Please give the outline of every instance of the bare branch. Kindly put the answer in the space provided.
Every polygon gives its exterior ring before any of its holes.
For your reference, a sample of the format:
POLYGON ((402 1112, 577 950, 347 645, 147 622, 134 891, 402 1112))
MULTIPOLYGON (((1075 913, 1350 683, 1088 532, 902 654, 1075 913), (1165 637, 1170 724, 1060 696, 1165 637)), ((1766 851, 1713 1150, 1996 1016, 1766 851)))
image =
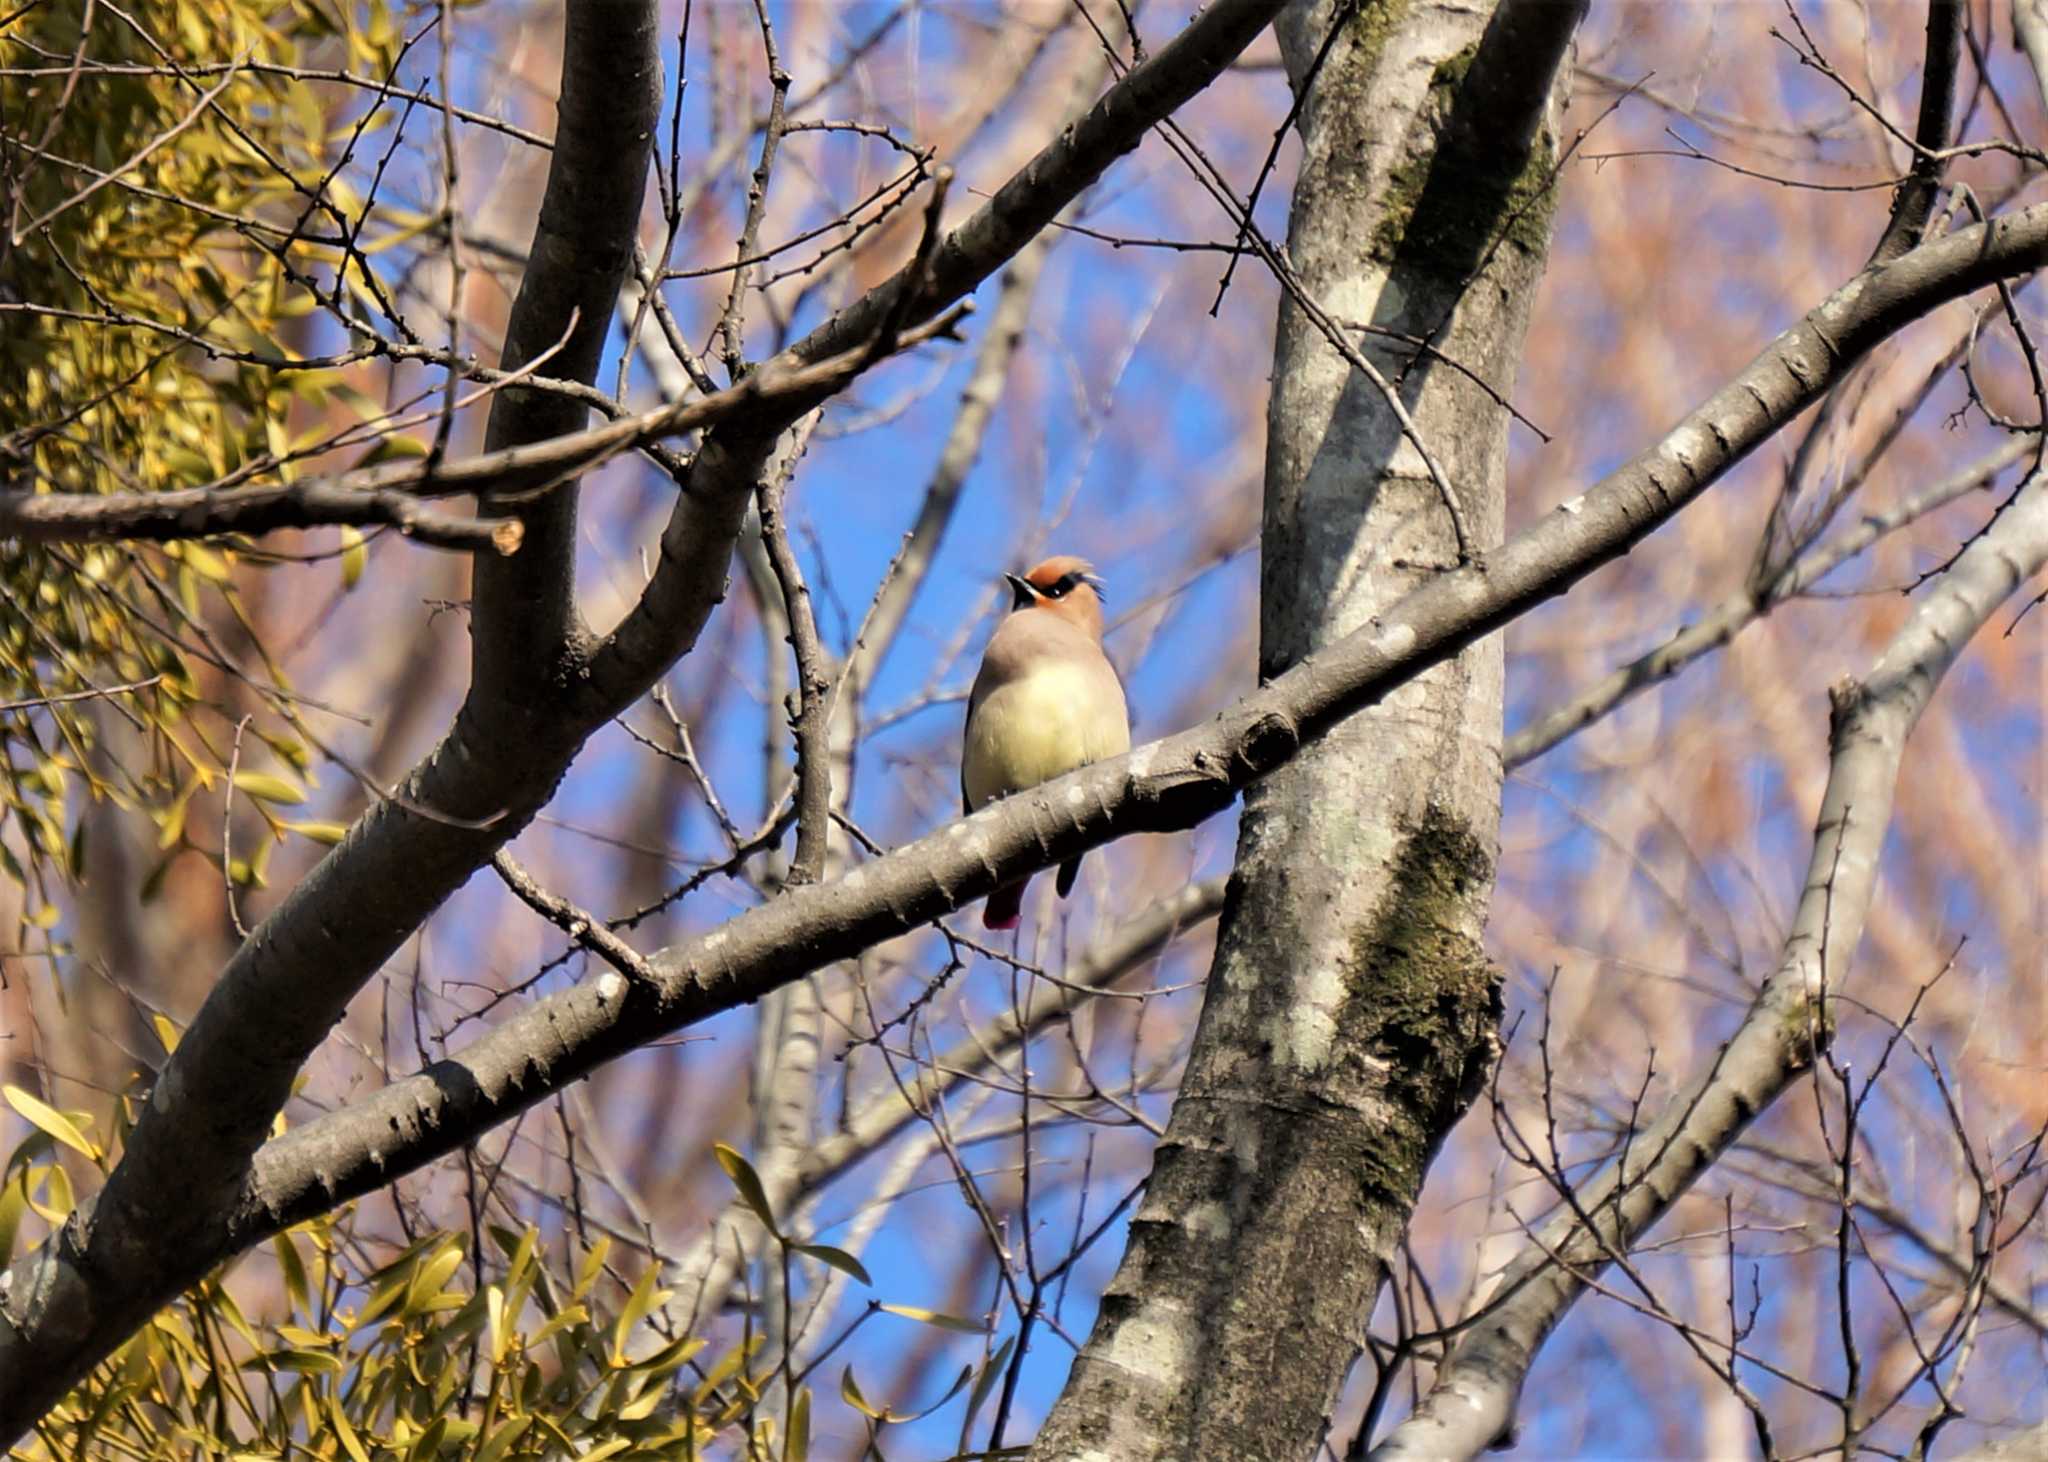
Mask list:
POLYGON ((1758 589, 1745 588, 1732 594, 1655 649, 1622 666, 1509 738, 1502 754, 1509 769, 1525 766, 1643 692, 1682 672, 1689 665, 1725 645, 1780 604, 1800 594, 1883 537, 1970 492, 1988 488, 2004 470, 2038 448, 2031 438, 2014 438, 1962 472, 1887 512, 1867 516, 1854 528, 1800 558, 1758 589))
POLYGON ((410 493, 392 488, 357 489, 317 479, 263 487, 108 493, 36 493, 14 490, 0 492, 0 533, 32 541, 99 542, 125 540, 168 542, 230 533, 259 534, 282 528, 309 528, 338 525, 387 526, 416 541, 438 547, 509 555, 518 551, 525 532, 520 518, 481 519, 440 509, 410 493))
MULTIPOLYGON (((899 347, 949 329, 959 297, 1000 266, 1161 117, 1211 82, 1272 17, 1281 0, 1220 0, 1067 130, 932 254, 928 288, 909 300, 886 284, 736 388, 760 401, 703 441, 662 539, 660 560, 643 596, 615 631, 584 654, 572 602, 573 498, 524 502, 634 444, 638 432, 674 433, 704 402, 666 408, 649 420, 609 424, 542 442, 544 416, 506 406, 506 433, 520 443, 410 478, 409 486, 490 493, 491 506, 524 518, 530 539, 517 574, 479 583, 476 675, 472 697, 439 747, 286 897, 223 971, 156 1086, 121 1161, 97 1197, 39 1249, 0 1276, 0 1435, 16 1436, 68 1383, 206 1267, 216 1239, 199 1236, 224 1218, 249 1176, 249 1162, 309 1053, 326 1037, 357 990, 441 902, 537 813, 587 736, 618 714, 694 643, 721 596, 744 506, 777 434, 868 366, 875 333, 892 317, 905 323, 899 347)), ((601 261, 604 309, 577 308, 600 344, 618 279, 631 255, 631 217, 616 262, 601 261)), ((638 30, 651 5, 572 7, 571 22, 638 30)), ((547 341, 562 335, 560 314, 535 302, 547 341)), ((634 86, 654 76, 649 18, 644 68, 635 62, 634 86)), ((591 183, 601 191, 623 175, 603 160, 591 183)), ((551 178, 578 151, 557 136, 551 178)), ((834 885, 818 885, 778 901, 791 906, 834 885)), ((582 224, 552 214, 541 235, 582 224)), ((575 206, 579 195, 551 193, 548 207, 575 206)), ((407 486, 402 474, 350 486, 407 486)), ((596 61, 590 84, 606 85, 601 56, 596 61)))
MULTIPOLYGON (((763 542, 781 592, 796 669, 795 704, 792 720, 796 756, 797 848, 787 877, 792 886, 817 882, 823 871, 833 800, 833 774, 829 742, 830 658, 819 637, 810 594, 788 536, 783 512, 788 473, 778 473, 763 482, 758 497, 763 542)), ((769 714, 779 714, 782 708, 770 706, 769 714)))
MULTIPOLYGON (((1921 242, 1944 172, 1959 66, 1960 42, 1965 21, 1964 6, 1957 0, 1929 0, 1920 102, 1914 140, 1917 146, 1907 178, 1898 191, 1888 224, 1871 257, 1871 264, 1890 263, 1921 242)), ((2015 13, 2025 8, 2027 0, 2016 0, 2015 13)))
POLYGON ((1486 566, 1439 574, 1379 618, 1306 659, 1210 722, 1003 801, 829 882, 799 890, 649 959, 663 982, 662 997, 648 1002, 603 977, 549 998, 437 1067, 392 1085, 348 1111, 305 1126, 265 1148, 236 1220, 215 1242, 229 1250, 416 1167, 633 1046, 756 998, 798 976, 909 930, 1028 872, 1055 864, 1128 832, 1187 827, 1231 803, 1238 789, 1284 762, 1308 738, 1590 573, 1672 516, 1822 393, 1879 338, 1985 278, 1985 269, 2037 267, 2048 255, 2048 205, 1993 227, 1965 230, 1925 246, 1896 265, 1859 277, 1809 314, 1657 444, 1490 555, 1486 566))
MULTIPOLYGON (((560 347, 550 372, 587 385, 594 383, 619 291, 632 259, 661 99, 658 6, 649 0, 568 7, 561 65, 558 132, 528 262, 506 329, 501 365, 514 371, 541 352, 560 347)), ((543 493, 523 494, 503 483, 482 492, 479 507, 485 515, 519 515, 527 537, 516 560, 477 560, 473 586, 472 698, 491 708, 546 706, 572 647, 585 637, 575 595, 576 493, 565 472, 543 493)), ((583 404, 547 393, 509 386, 494 398, 485 437, 485 454, 547 441, 580 431, 589 416, 583 404)), ((431 453, 425 464, 431 474, 438 463, 431 453)))
POLYGON ((1902 628, 1862 683, 1847 679, 1834 687, 1831 765, 1798 910, 1776 970, 1735 1035, 1633 1142, 1630 1157, 1582 1189, 1576 1203, 1533 1236, 1532 1245, 1502 1272, 1497 1288, 1510 1296, 1462 1338, 1419 1407, 1372 1451, 1379 1460, 1474 1456, 1510 1430, 1522 1382, 1545 1338, 1608 1262, 1658 1221, 1758 1115, 1809 1070, 1832 1036, 1828 981, 1839 982, 1862 935, 1908 734, 1974 631, 2048 559, 2048 488, 2037 475, 1996 524, 1970 547, 1902 628))

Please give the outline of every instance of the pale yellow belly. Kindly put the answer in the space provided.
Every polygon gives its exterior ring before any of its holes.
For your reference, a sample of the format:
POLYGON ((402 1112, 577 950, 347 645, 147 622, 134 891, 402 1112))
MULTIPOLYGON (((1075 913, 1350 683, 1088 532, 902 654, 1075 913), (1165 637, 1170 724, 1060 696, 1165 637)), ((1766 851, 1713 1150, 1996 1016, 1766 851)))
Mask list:
POLYGON ((1062 667, 1039 672, 993 690, 978 704, 967 728, 963 759, 963 786, 969 806, 976 809, 997 798, 1062 775, 1092 761, 1120 754, 1130 748, 1128 722, 1120 688, 1103 685, 1103 673, 1062 667))

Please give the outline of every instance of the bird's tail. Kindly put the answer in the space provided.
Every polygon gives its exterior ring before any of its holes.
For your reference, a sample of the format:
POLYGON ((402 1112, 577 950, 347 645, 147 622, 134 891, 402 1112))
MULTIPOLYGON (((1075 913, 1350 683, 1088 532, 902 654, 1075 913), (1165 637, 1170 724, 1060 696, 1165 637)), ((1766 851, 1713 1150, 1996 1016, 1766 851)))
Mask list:
POLYGON ((1014 928, 1019 922, 1024 895, 1029 882, 1028 878, 993 891, 987 898, 983 914, 983 925, 990 930, 1006 930, 1014 928))
POLYGON ((1067 897, 1071 892, 1077 880, 1081 859, 1077 857, 1062 864, 1059 869, 1056 885, 1056 891, 1061 898, 1067 897))

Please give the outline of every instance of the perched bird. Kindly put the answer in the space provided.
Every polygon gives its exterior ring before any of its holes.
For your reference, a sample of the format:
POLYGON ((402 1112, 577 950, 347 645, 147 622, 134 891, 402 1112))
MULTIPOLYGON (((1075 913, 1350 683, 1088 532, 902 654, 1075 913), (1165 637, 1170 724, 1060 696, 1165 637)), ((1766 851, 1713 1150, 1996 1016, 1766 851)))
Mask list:
MULTIPOLYGON (((1130 743, 1128 712, 1121 682, 1102 649, 1103 623, 1099 587, 1089 563, 1069 555, 1047 559, 1022 576, 1004 574, 1013 594, 1013 608, 991 637, 969 698, 962 756, 962 787, 965 810, 970 813, 999 798, 1055 778, 1088 763, 1128 751, 1130 743)), ((1016 926, 1028 878, 993 892, 986 901, 982 922, 992 930, 1016 926)), ((1080 859, 1061 865, 1056 890, 1064 898, 1075 885, 1080 859)))

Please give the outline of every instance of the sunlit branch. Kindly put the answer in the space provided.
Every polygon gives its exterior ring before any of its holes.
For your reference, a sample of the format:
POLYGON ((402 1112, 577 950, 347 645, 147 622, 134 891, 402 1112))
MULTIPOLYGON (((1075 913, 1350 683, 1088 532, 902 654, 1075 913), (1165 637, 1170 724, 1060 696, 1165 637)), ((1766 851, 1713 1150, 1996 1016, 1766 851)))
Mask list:
POLYGON ((2048 205, 1995 224, 1950 235, 1840 289, 1650 449, 1491 554, 1485 567, 1442 573, 1371 623, 1313 655, 1206 724, 1011 798, 833 880, 789 894, 649 958, 663 983, 658 997, 639 996, 602 977, 548 998, 435 1068, 390 1086, 349 1111, 303 1128, 266 1148, 226 1244, 233 1247, 390 1180, 637 1044, 752 1000, 788 981, 918 926, 1026 873, 1057 863, 1128 832, 1188 828, 1231 803, 1241 788, 1290 758, 1302 743, 1414 675, 1569 587, 1667 521, 1827 389, 1869 348, 1917 316, 2004 271, 2020 272, 2048 262, 2048 205))
POLYGON ((1500 1276, 1497 1288, 1515 1292, 1461 1339, 1418 1408, 1372 1450, 1380 1460, 1475 1455, 1510 1428, 1523 1381, 1544 1340, 1605 1266, 1657 1222, 1762 1112, 1809 1071, 1833 1035, 1832 991, 1839 988, 1862 936, 1909 732, 1976 629, 2048 560, 2048 487, 2036 476, 2011 508, 1963 554, 1896 635, 1864 681, 1844 680, 1832 688, 1832 757, 1798 909, 1775 971, 1734 1036, 1634 1138, 1625 1161, 1581 1187, 1574 1207, 1550 1220, 1500 1276))

